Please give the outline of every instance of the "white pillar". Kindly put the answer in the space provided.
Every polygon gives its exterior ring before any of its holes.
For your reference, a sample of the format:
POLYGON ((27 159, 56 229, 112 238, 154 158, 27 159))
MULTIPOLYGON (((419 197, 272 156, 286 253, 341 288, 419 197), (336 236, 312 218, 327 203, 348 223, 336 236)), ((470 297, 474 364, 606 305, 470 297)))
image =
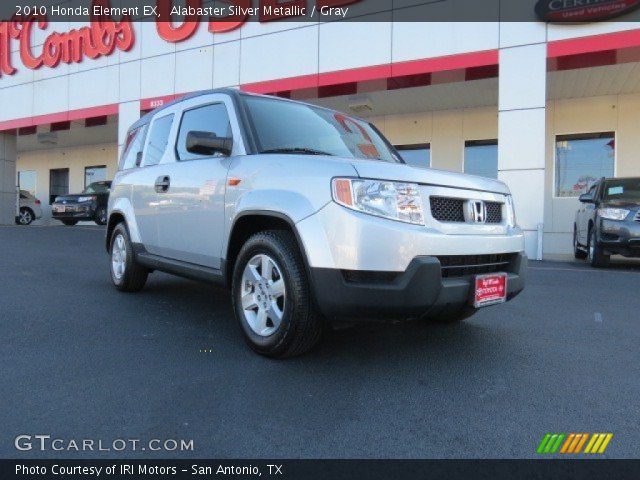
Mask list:
POLYGON ((119 104, 118 129, 118 145, 119 157, 121 159, 122 149, 126 141, 127 132, 130 126, 140 118, 140 101, 133 101, 119 104))
POLYGON ((17 196, 16 186, 17 182, 16 175, 16 160, 17 156, 16 137, 17 136, 0 132, 0 225, 11 225, 15 223, 17 196))
POLYGON ((516 207, 518 224, 525 230, 526 252, 530 259, 538 258, 538 225, 544 223, 545 178, 546 86, 546 33, 544 24, 532 23, 501 24, 501 45, 499 59, 499 154, 498 161, 499 179, 506 182, 511 189, 516 207))

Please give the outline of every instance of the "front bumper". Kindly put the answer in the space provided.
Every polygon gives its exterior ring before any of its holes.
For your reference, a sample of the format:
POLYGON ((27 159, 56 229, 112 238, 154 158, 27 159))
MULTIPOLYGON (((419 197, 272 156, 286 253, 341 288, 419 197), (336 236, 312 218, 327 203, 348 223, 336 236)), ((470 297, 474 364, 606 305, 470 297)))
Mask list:
POLYGON ((617 254, 629 257, 640 257, 640 222, 632 220, 626 221, 618 221, 602 219, 598 233, 598 243, 610 254, 617 254))
MULTIPOLYGON (((449 309, 458 309, 469 303, 473 293, 474 275, 463 275, 453 278, 443 278, 443 269, 439 258, 430 256, 421 256, 413 259, 406 271, 395 274, 391 272, 356 272, 355 276, 351 272, 337 269, 311 268, 311 282, 319 308, 328 319, 405 319, 443 312, 449 309)), ((502 270, 508 274, 507 287, 507 299, 513 298, 524 289, 527 259, 523 253, 514 253, 509 255, 509 264, 502 270)))
POLYGON ((310 267, 317 268, 364 271, 405 272, 415 258, 425 256, 449 256, 475 254, 498 254, 524 251, 524 235, 520 228, 488 225, 472 226, 464 224, 458 225, 459 231, 452 231, 450 226, 433 222, 428 225, 414 225, 377 217, 347 209, 334 202, 330 202, 317 213, 296 223, 296 228, 310 267))

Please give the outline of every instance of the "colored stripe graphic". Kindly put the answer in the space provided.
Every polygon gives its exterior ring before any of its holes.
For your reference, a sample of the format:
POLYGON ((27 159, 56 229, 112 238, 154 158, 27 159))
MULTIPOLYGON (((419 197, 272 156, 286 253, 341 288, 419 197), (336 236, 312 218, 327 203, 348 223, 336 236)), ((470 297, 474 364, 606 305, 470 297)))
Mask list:
POLYGON ((599 454, 604 453, 610 441, 614 434, 608 433, 594 433, 587 446, 584 453, 599 454))
POLYGON ((582 452, 585 445, 584 454, 600 454, 604 453, 613 436, 613 433, 596 433, 592 434, 586 433, 546 433, 537 449, 537 454, 578 454, 582 452))

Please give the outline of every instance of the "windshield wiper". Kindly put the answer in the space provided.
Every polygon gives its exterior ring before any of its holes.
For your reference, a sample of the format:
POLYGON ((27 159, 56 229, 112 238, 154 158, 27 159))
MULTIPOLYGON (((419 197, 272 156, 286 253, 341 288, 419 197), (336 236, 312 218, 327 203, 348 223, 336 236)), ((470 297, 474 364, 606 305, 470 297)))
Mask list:
POLYGON ((280 148, 264 150, 259 153, 264 154, 276 153, 291 154, 297 154, 320 155, 324 155, 333 156, 333 154, 326 152, 318 150, 308 148, 298 147, 294 147, 290 148, 280 148))

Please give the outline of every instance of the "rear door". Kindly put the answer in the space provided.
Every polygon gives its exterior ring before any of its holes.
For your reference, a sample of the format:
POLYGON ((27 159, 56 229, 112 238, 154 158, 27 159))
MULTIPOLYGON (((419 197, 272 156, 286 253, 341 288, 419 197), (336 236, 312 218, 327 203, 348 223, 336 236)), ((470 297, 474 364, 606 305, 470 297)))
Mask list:
POLYGON ((165 191, 157 194, 159 250, 162 256, 219 270, 221 263, 221 251, 224 235, 224 205, 228 167, 235 156, 245 154, 233 103, 230 97, 224 94, 211 94, 196 97, 180 103, 181 111, 176 112, 176 128, 170 143, 167 156, 158 173, 168 179, 169 184, 165 191), (208 156, 190 153, 186 149, 186 138, 189 131, 213 132, 219 137, 234 137, 234 144, 231 156, 216 155, 208 156))
POLYGON ((158 228, 157 209, 158 195, 156 191, 156 182, 161 173, 161 161, 165 153, 173 124, 174 114, 167 112, 160 112, 151 122, 142 139, 144 147, 142 152, 132 152, 126 157, 134 163, 132 170, 127 170, 124 176, 119 177, 119 183, 131 187, 131 201, 142 244, 148 252, 158 254, 159 245, 158 238, 158 228))

